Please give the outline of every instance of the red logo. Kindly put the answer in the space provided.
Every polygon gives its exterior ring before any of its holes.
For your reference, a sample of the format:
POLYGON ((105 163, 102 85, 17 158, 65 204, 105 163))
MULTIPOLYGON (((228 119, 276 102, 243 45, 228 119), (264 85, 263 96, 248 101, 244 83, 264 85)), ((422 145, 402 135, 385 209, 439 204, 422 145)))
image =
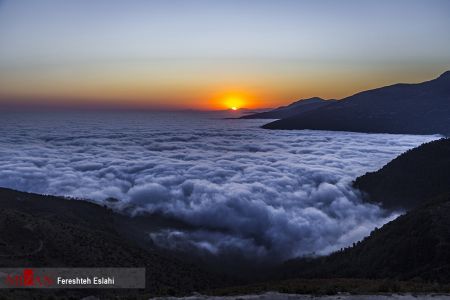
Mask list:
POLYGON ((6 284, 11 287, 46 287, 54 285, 54 279, 48 275, 42 274, 36 275, 33 269, 24 269, 22 274, 8 274, 5 280, 6 284))

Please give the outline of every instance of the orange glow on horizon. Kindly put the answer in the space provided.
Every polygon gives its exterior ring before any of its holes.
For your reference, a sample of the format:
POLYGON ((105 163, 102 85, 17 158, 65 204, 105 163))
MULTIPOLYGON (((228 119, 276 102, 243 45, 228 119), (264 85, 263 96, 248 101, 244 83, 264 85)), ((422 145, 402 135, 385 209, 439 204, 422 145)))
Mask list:
POLYGON ((241 89, 231 91, 219 92, 215 92, 211 93, 209 97, 210 99, 209 103, 208 108, 214 110, 221 110, 226 109, 236 111, 243 108, 257 108, 263 104, 256 100, 256 96, 253 92, 245 91, 241 89))
POLYGON ((244 106, 245 102, 242 97, 236 96, 227 96, 229 97, 225 98, 224 105, 229 109, 236 110, 244 106))
POLYGON ((125 73, 113 68, 105 70, 80 70, 69 73, 57 70, 51 70, 39 77, 33 73, 23 72, 16 72, 0 75, 0 105, 32 106, 79 107, 94 107, 160 110, 209 110, 250 109, 273 108, 291 103, 297 100, 317 96, 326 99, 340 99, 358 92, 391 84, 401 81, 414 83, 433 78, 438 71, 431 74, 424 72, 411 72, 406 75, 400 71, 387 74, 383 72, 358 72, 350 70, 346 72, 336 70, 325 73, 320 70, 303 74, 282 74, 275 78, 262 76, 264 72, 242 76, 227 80, 227 76, 210 72, 181 80, 171 74, 165 74, 163 69, 149 81, 150 73, 129 71, 125 73))

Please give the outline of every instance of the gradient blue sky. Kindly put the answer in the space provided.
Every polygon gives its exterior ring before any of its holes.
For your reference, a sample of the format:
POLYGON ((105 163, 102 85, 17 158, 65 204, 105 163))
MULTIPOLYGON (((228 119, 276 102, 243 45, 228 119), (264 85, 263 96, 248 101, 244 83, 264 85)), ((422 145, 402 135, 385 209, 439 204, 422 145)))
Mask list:
POLYGON ((137 105, 158 108, 220 108, 234 103, 239 106, 256 107, 276 106, 300 98, 319 96, 330 98, 340 98, 365 89, 396 82, 416 82, 432 78, 450 68, 450 0, 413 1, 401 0, 380 1, 350 0, 337 1, 245 0, 217 1, 195 0, 132 1, 103 0, 0 0, 0 101, 12 101, 28 103, 47 101, 61 103, 137 105))

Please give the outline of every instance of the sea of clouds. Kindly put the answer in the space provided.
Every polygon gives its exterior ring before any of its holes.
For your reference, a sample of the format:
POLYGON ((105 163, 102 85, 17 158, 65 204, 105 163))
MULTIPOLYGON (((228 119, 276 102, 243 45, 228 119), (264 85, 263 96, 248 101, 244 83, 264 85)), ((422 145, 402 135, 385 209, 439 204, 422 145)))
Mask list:
POLYGON ((104 113, 14 114, 3 114, 0 123, 0 186, 38 193, 86 198, 99 202, 111 197, 119 200, 118 206, 136 207, 136 211, 147 211, 171 217, 191 225, 189 230, 166 228, 150 235, 160 246, 185 249, 193 248, 215 254, 240 253, 253 257, 284 259, 299 255, 324 254, 348 245, 364 237, 375 227, 384 224, 398 215, 382 211, 378 206, 360 202, 360 193, 351 187, 352 179, 369 171, 375 171, 404 151, 439 137, 429 136, 370 134, 319 131, 274 131, 259 129, 265 120, 228 120, 217 114, 197 113, 104 113))

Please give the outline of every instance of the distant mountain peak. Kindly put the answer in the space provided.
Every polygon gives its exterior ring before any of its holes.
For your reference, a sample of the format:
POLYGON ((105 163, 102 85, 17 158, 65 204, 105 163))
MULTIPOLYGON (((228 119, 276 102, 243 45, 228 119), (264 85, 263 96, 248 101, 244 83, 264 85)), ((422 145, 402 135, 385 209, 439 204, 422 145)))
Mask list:
POLYGON ((325 100, 325 99, 318 97, 312 97, 310 98, 302 99, 303 101, 312 100, 317 100, 321 101, 325 100))
POLYGON ((326 100, 319 97, 312 97, 310 98, 300 99, 286 106, 288 107, 295 106, 299 104, 306 104, 320 102, 326 101, 326 100))
POLYGON ((315 101, 324 101, 326 100, 319 97, 310 97, 312 98, 307 98, 298 100, 293 103, 296 103, 304 101, 310 102, 315 101))
MULTIPOLYGON (((403 84, 397 84, 364 91, 334 102, 329 100, 323 101, 327 104, 300 114, 291 114, 287 116, 281 116, 281 120, 273 121, 262 127, 268 129, 298 129, 347 131, 373 133, 418 134, 439 134, 450 136, 450 88, 450 71, 446 71, 438 78, 419 83, 403 84)), ((308 102, 304 100, 295 103, 288 107, 302 107, 308 102)))
POLYGON ((301 99, 294 102, 286 106, 281 106, 277 108, 267 112, 258 113, 240 117, 246 119, 281 119, 308 112, 330 104, 336 100, 325 100, 319 97, 313 97, 311 98, 301 99))
POLYGON ((450 81, 450 70, 448 71, 447 71, 441 74, 438 78, 439 79, 449 79, 450 81))

